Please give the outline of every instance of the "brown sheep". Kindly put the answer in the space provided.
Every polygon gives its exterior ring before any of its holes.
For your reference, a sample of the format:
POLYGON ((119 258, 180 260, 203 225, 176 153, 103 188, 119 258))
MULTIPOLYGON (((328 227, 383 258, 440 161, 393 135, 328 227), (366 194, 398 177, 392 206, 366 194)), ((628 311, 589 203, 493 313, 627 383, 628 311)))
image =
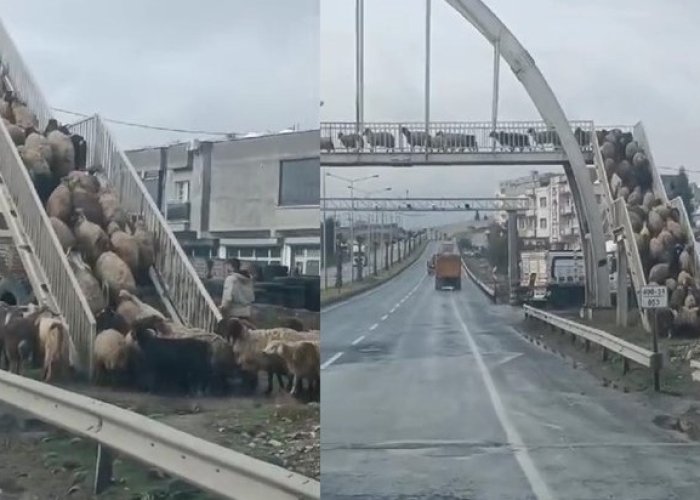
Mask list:
POLYGON ((2 337, 3 352, 3 356, 7 362, 9 371, 17 374, 21 374, 23 366, 23 359, 20 344, 26 343, 35 360, 38 359, 39 342, 38 335, 38 325, 42 315, 49 309, 45 306, 34 311, 23 317, 17 318, 11 318, 9 322, 0 326, 0 337, 2 337))
POLYGON ((48 165, 51 165, 53 155, 51 146, 46 137, 34 130, 31 130, 27 135, 24 145, 26 149, 32 149, 41 152, 41 154, 46 161, 48 165))
POLYGON ((72 197, 73 205, 76 211, 79 209, 82 210, 86 218, 91 222, 101 227, 104 225, 104 218, 101 206, 97 195, 81 187, 76 179, 72 179, 70 183, 72 187, 72 197))
POLYGON ((143 220, 138 220, 135 225, 134 235, 139 245, 139 260, 142 272, 146 273, 150 267, 154 265, 155 261, 155 242, 152 234, 148 230, 143 220))
POLYGON ((132 273, 137 273, 139 269, 139 246, 134 236, 128 234, 120 229, 117 223, 110 222, 107 229, 107 234, 109 235, 113 250, 129 267, 132 273))
POLYGON ((276 354, 285 360, 289 372, 293 377, 292 388, 290 394, 294 395, 303 389, 302 384, 303 379, 308 380, 308 389, 310 394, 316 391, 319 387, 320 375, 320 349, 318 341, 302 340, 292 341, 278 340, 274 340, 269 342, 264 351, 267 354, 276 354))
POLYGON ((100 188, 100 183, 97 177, 88 173, 88 172, 73 170, 68 175, 67 181, 75 183, 82 188, 90 192, 97 194, 100 188))
POLYGON ((276 353, 265 353, 264 351, 269 342, 273 340, 283 340, 287 341, 300 340, 318 340, 319 336, 313 333, 296 331, 288 328, 278 328, 253 330, 247 328, 235 318, 226 318, 217 325, 216 332, 228 341, 232 343, 237 360, 242 370, 252 377, 255 373, 255 379, 250 379, 251 385, 257 385, 257 372, 262 371, 267 372, 268 382, 266 393, 270 393, 273 388, 273 380, 276 375, 280 386, 285 385, 281 376, 289 373, 282 359, 276 353))
POLYGON ((46 209, 47 213, 50 217, 54 217, 66 223, 70 222, 73 211, 72 196, 71 191, 68 186, 68 179, 63 179, 59 185, 54 190, 49 197, 46 204, 46 209))
POLYGON ((50 217, 51 224, 64 251, 65 252, 72 248, 76 246, 77 241, 73 233, 67 225, 60 219, 56 217, 50 217))
POLYGON ((95 264, 95 275, 100 281, 109 291, 111 297, 117 297, 120 291, 125 290, 133 293, 136 289, 136 284, 132 273, 127 264, 115 253, 111 251, 106 251, 99 256, 95 264))
POLYGON ((52 156, 50 163, 52 171, 57 178, 61 178, 67 175, 75 169, 75 152, 73 144, 69 136, 58 130, 53 130, 47 134, 47 141, 51 150, 52 156))
POLYGON ((100 226, 88 220, 85 215, 82 209, 76 208, 76 223, 74 228, 74 232, 78 246, 85 256, 88 262, 92 264, 96 262, 100 255, 109 250, 110 246, 110 240, 100 226))
POLYGON ((9 134, 13 141, 16 146, 24 145, 25 141, 25 134, 23 130, 19 127, 11 123, 7 119, 2 119, 7 129, 9 134))
POLYGON ((75 275, 80 287, 84 294, 92 313, 96 315, 102 311, 107 307, 106 301, 100 284, 93 274, 91 270, 83 260, 78 251, 70 251, 68 254, 68 260, 75 275))
POLYGON ((68 366, 67 345, 67 326, 61 319, 52 317, 41 317, 38 323, 39 353, 43 353, 43 372, 42 377, 45 382, 53 381, 55 376, 61 377, 65 372, 68 366))
POLYGON ((113 222, 117 215, 118 210, 120 209, 120 205, 118 197, 116 193, 112 188, 104 187, 98 192, 99 202, 103 212, 103 216, 106 223, 113 222))
POLYGON ((108 381, 114 384, 123 379, 128 373, 132 346, 128 342, 127 338, 118 331, 113 329, 109 329, 101 332, 96 336, 94 344, 94 374, 93 372, 94 382, 98 385, 108 381))

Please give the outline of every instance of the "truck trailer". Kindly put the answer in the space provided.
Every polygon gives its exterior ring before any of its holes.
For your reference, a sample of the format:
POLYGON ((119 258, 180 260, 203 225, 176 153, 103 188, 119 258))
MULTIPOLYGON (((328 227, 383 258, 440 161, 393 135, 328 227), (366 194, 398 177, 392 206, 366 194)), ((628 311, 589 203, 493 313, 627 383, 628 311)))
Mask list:
POLYGON ((449 253, 439 254, 435 256, 434 272, 435 278, 435 289, 440 290, 447 287, 457 290, 461 290, 461 258, 459 254, 449 253))

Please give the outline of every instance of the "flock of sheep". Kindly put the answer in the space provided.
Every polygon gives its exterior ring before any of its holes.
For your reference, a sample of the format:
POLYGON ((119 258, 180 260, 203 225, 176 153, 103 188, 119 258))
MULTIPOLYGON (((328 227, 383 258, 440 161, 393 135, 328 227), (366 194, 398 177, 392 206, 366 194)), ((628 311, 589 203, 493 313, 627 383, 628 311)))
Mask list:
MULTIPOLYGON (((400 128, 400 132, 404 137, 412 152, 417 148, 442 152, 475 152, 480 149, 475 135, 471 134, 438 132, 432 135, 424 131, 413 131, 404 126, 400 128)), ((512 151, 541 150, 548 147, 555 149, 562 147, 557 133, 553 130, 537 131, 533 128, 529 128, 527 134, 502 131, 492 131, 489 136, 497 141, 502 150, 512 151)), ((391 132, 383 131, 376 132, 367 127, 363 134, 338 132, 338 139, 346 150, 360 150, 364 148, 366 142, 374 153, 377 147, 392 151, 396 149, 396 139, 391 132)), ((591 133, 578 127, 574 131, 574 136, 581 147, 588 147, 591 143, 591 133)), ((329 153, 336 150, 332 136, 322 137, 320 144, 321 150, 329 153)))
POLYGON ((667 286, 669 295, 669 308, 660 312, 662 328, 669 334, 680 336, 697 336, 700 332, 700 319, 699 315, 700 295, 696 280, 694 235, 688 233, 682 222, 682 213, 675 207, 662 201, 653 191, 653 176, 650 163, 643 148, 635 141, 631 133, 624 133, 617 129, 597 131, 606 173, 614 200, 620 198, 625 200, 647 283, 667 286))
MULTIPOLYGON (((287 389, 293 395, 304 395, 311 399, 320 397, 320 332, 316 330, 303 331, 303 325, 297 320, 286 320, 288 326, 266 329, 257 329, 247 321, 235 318, 224 318, 212 332, 179 326, 165 318, 162 314, 125 290, 119 293, 117 309, 101 317, 93 353, 95 383, 165 394, 207 395, 226 395, 236 392, 251 393, 257 390, 260 372, 266 374, 268 379, 266 394, 271 394, 276 376, 280 389, 287 389)), ((46 307, 33 306, 26 310, 17 306, 0 305, 0 367, 21 374, 28 363, 37 368, 42 368, 42 379, 49 382, 68 378, 73 365, 68 340, 68 325, 57 314, 46 307)))
MULTIPOLYGON (((94 341, 93 361, 95 382, 121 385, 156 392, 225 394, 239 385, 246 391, 255 391, 260 371, 267 373, 270 393, 274 376, 293 394, 302 392, 304 380, 311 396, 319 393, 320 352, 318 331, 303 332, 297 320, 291 328, 257 329, 246 320, 224 319, 212 332, 180 327, 137 297, 138 285, 148 283, 148 272, 155 259, 155 242, 140 216, 126 212, 120 205, 119 198, 99 170, 86 171, 86 145, 83 137, 71 133, 52 118, 43 132, 39 132, 37 116, 11 92, 5 91, 0 106, 0 115, 34 184, 56 234, 97 321, 97 335, 94 341)), ((0 304, 0 366, 19 374, 27 362, 43 369, 42 379, 51 381, 67 376, 76 366, 77 356, 65 321, 47 307, 24 309, 0 304)))

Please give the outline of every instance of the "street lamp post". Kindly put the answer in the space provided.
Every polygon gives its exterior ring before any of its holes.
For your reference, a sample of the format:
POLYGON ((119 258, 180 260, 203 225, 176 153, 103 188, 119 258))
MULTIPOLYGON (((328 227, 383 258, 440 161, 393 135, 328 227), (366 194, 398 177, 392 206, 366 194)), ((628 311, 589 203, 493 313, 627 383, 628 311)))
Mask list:
MULTIPOLYGON (((373 249, 374 247, 374 241, 372 228, 375 218, 372 212, 370 212, 369 217, 369 241, 368 248, 373 249)), ((393 191, 391 187, 387 187, 385 188, 371 191, 367 191, 356 188, 356 190, 361 192, 371 199, 373 195, 385 192, 393 191)), ((374 250, 371 254, 373 259, 376 261, 376 253, 374 250)), ((376 270, 376 263, 375 261, 374 266, 376 270)), ((369 254, 368 257, 368 265, 369 263, 369 254)))
POLYGON ((332 177, 342 180, 349 183, 348 188, 350 189, 351 197, 351 209, 350 234, 351 256, 351 282, 354 282, 354 265, 355 261, 354 240, 354 197, 355 183, 379 177, 379 174, 351 179, 326 172, 325 176, 332 177))

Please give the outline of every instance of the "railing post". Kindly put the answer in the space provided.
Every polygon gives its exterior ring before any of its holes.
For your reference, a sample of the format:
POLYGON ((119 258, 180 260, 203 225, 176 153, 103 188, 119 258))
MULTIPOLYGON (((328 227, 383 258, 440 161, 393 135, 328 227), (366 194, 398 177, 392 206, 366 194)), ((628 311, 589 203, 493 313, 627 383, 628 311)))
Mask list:
POLYGON ((111 484, 113 472, 113 456, 110 450, 98 442, 94 486, 94 491, 95 495, 98 495, 105 491, 110 484, 111 484))

